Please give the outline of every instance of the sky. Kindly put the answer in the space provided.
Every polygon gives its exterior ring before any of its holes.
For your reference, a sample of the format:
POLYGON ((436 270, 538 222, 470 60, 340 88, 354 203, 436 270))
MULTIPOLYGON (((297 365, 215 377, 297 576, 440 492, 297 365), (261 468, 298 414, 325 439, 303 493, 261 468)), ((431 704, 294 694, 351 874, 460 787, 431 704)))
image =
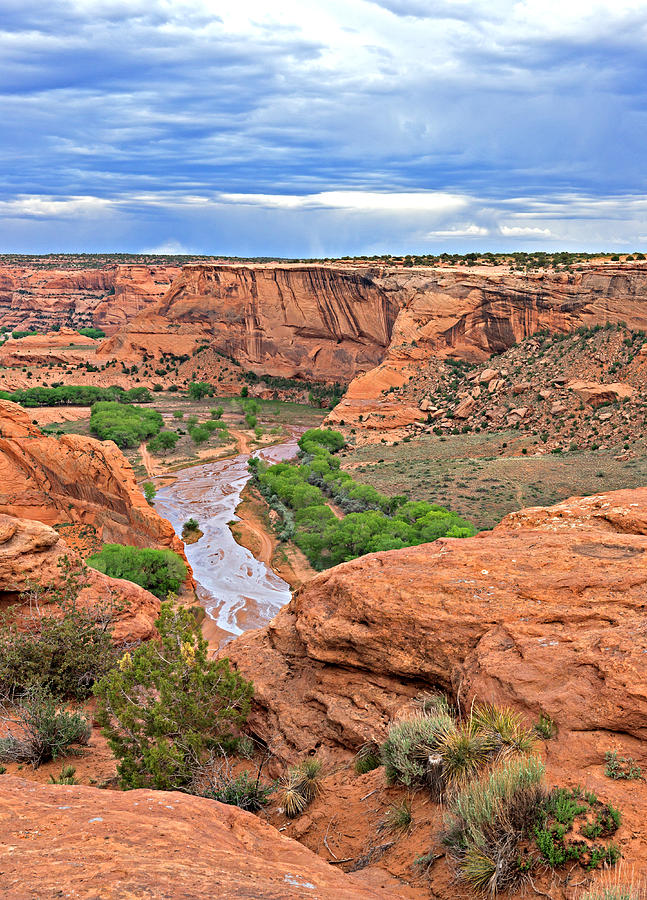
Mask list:
POLYGON ((296 257, 367 254, 570 249, 631 251, 647 248, 647 0, 235 0, 0 0, 0 252, 141 252, 296 257))

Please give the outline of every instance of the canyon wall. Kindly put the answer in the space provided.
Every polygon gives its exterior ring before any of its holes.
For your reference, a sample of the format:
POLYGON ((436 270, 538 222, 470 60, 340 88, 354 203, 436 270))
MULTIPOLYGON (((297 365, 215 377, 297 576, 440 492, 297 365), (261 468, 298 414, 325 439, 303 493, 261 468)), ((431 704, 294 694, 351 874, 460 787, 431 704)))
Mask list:
POLYGON ((132 467, 115 444, 77 435, 63 435, 59 439, 43 434, 21 407, 9 401, 0 400, 0 512, 53 525, 62 522, 88 524, 96 527, 100 540, 150 547, 169 547, 184 557, 183 544, 176 536, 171 525, 150 507, 137 485, 132 467))
POLYGON ((185 267, 161 302, 143 313, 102 346, 100 354, 138 360, 145 351, 157 355, 163 352, 192 353, 198 345, 207 344, 219 353, 233 358, 246 368, 271 375, 296 376, 331 381, 348 381, 358 372, 372 368, 383 358, 398 311, 397 298, 389 296, 369 277, 359 272, 319 266, 287 267, 254 267, 213 265, 191 265, 185 267))
POLYGON ((114 332, 149 305, 159 301, 181 269, 177 266, 165 265, 114 265, 93 269, 44 269, 28 266, 0 265, 0 325, 12 330, 36 328, 41 331, 51 330, 52 326, 99 326, 108 333, 114 332))

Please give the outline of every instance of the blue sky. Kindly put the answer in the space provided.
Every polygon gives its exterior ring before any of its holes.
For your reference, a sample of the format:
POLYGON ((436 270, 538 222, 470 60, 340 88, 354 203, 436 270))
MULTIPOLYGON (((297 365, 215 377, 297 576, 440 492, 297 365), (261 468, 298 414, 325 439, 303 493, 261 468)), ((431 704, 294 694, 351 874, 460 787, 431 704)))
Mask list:
POLYGON ((264 0, 48 0, 0 0, 0 252, 144 251, 283 256, 560 248, 635 250, 647 248, 647 0, 523 0, 264 0))

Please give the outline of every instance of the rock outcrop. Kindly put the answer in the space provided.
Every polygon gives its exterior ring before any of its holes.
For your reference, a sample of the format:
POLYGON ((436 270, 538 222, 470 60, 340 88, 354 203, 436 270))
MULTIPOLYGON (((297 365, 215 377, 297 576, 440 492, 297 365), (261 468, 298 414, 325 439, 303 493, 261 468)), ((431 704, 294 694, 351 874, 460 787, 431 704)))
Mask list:
MULTIPOLYGON (((62 563, 65 558, 72 564, 79 559, 55 530, 40 522, 0 514, 0 602, 4 605, 16 602, 20 594, 36 582, 45 587, 61 585, 63 577, 62 563)), ((82 605, 93 606, 102 602, 109 602, 113 595, 118 599, 120 607, 117 613, 112 631, 116 643, 130 642, 150 639, 155 633, 154 623, 159 614, 160 602, 155 596, 132 582, 108 577, 93 569, 87 568, 87 582, 79 593, 78 602, 82 605)))
POLYGON ((441 539, 431 544, 365 556, 318 575, 305 585, 265 628, 238 637, 225 651, 242 672, 255 680, 255 696, 251 727, 281 760, 292 760, 307 751, 349 752, 370 738, 382 739, 391 717, 420 690, 446 689, 468 706, 473 699, 512 705, 534 721, 541 711, 557 721, 561 735, 577 734, 580 749, 583 734, 619 734, 643 742, 647 737, 647 632, 643 621, 647 597, 647 487, 571 499, 554 507, 529 509, 507 516, 495 530, 467 539, 441 539))
POLYGON ((0 864, 3 896, 17 900, 71 896, 75 898, 125 900, 141 897, 193 900, 197 897, 234 898, 241 900, 374 900, 395 900, 397 893, 365 887, 358 878, 344 874, 258 818, 235 807, 181 793, 143 790, 116 792, 81 786, 42 785, 7 775, 0 780, 0 864))
POLYGON ((294 267, 250 267, 201 264, 186 266, 159 304, 135 319, 101 348, 101 354, 136 360, 144 353, 190 353, 199 345, 207 343, 220 354, 232 357, 246 368, 273 375, 296 376, 331 381, 349 381, 357 372, 374 367, 384 356, 398 310, 398 302, 383 291, 371 276, 355 271, 320 266, 294 267))
POLYGON ((32 266, 0 266, 0 324, 10 329, 36 328, 45 332, 55 325, 70 325, 74 327, 93 325, 104 328, 109 333, 113 332, 148 306, 156 302, 163 296, 173 279, 180 271, 179 267, 171 265, 109 265, 100 268, 62 269, 45 269, 32 266))
POLYGON ((63 435, 59 439, 42 433, 31 421, 27 412, 13 402, 0 400, 0 513, 36 520, 51 525, 62 522, 74 522, 93 525, 103 541, 125 543, 137 546, 168 547, 184 556, 182 543, 176 536, 171 525, 150 507, 137 486, 132 467, 115 444, 77 435, 63 435))

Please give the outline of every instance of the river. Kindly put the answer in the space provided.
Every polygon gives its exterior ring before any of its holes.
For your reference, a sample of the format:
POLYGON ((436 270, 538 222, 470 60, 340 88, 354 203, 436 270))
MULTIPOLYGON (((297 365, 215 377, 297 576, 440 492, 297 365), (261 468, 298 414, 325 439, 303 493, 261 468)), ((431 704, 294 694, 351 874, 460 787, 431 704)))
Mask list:
MULTIPOLYGON (((171 522, 177 534, 181 535, 183 523, 191 516, 197 520, 204 534, 198 542, 186 546, 186 555, 192 567, 197 586, 197 595, 209 619, 204 629, 211 646, 222 645, 235 636, 266 623, 291 597, 289 585, 262 562, 256 559, 249 550, 236 543, 227 524, 236 517, 235 512, 244 486, 250 477, 247 466, 249 455, 244 455, 192 467, 178 471, 174 482, 159 489, 154 504, 156 511, 171 522)), ((291 458, 297 451, 296 437, 288 441, 255 451, 252 455, 273 462, 291 458)))

